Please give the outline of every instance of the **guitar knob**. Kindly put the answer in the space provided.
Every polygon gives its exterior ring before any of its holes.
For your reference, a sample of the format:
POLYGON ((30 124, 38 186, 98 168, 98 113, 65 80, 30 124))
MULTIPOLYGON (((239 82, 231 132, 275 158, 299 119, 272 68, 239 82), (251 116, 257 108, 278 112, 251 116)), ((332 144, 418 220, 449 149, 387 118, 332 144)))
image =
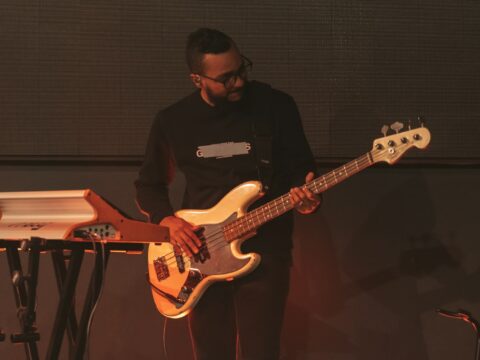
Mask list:
POLYGON ((377 145, 376 143, 376 149, 378 150, 382 150, 384 148, 383 145, 382 145, 378 143, 377 145))
POLYGON ((182 293, 187 294, 189 294, 194 290, 192 289, 191 288, 186 286, 182 286, 182 293))
POLYGON ((405 144, 408 142, 408 141, 406 137, 402 137, 401 140, 402 143, 405 144))
POLYGON ((387 135, 388 129, 389 129, 388 125, 384 125, 381 130, 381 131, 385 138, 387 135))
POLYGON ((397 122, 394 123, 389 127, 397 133, 402 129, 403 129, 404 125, 403 123, 397 121, 397 122))
POLYGON ((420 124, 422 128, 423 128, 426 122, 424 117, 420 115, 418 115, 417 118, 417 120, 420 124))
POLYGON ((388 142, 389 147, 390 146, 391 147, 395 146, 395 142, 391 140, 388 142))
POLYGON ((414 134, 413 138, 415 139, 413 140, 417 140, 417 141, 421 139, 421 136, 418 134, 414 134))

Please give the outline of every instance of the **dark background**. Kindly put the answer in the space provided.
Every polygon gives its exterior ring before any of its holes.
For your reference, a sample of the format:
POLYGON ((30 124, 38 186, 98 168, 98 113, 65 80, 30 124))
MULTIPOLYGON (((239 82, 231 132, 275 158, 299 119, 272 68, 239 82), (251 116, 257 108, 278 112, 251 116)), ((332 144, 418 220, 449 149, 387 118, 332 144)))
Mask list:
MULTIPOLYGON (((246 2, 208 1, 0 1, 0 191, 54 190, 91 188, 134 217, 142 218, 135 206, 133 185, 154 113, 192 90, 182 56, 186 35, 201 25, 220 28, 230 34, 255 64, 253 76, 293 95, 299 106, 308 138, 323 173, 369 150, 382 125, 424 116, 432 133, 431 147, 423 152, 412 150, 396 167, 376 166, 326 192, 321 210, 313 216, 297 218, 292 285, 283 332, 282 353, 285 359, 369 360, 374 359, 473 359, 476 339, 467 323, 438 317, 435 308, 466 309, 479 319, 480 245, 477 226, 480 182, 478 130, 480 7, 477 1, 278 1, 246 2)), ((156 311, 145 280, 146 256, 113 254, 110 261, 104 291, 94 319, 90 341, 90 359, 163 359, 163 318, 156 311)), ((41 257, 37 322, 41 333, 40 350, 45 354, 58 298, 50 257, 46 254, 41 257)), ((9 335, 19 329, 5 254, 0 253, 0 328, 9 335)), ((168 320, 166 338, 168 359, 187 359, 192 357, 185 320, 168 320)), ((24 358, 23 347, 0 342, 0 359, 24 358)), ((77 298, 78 307, 82 304, 93 256, 86 256, 77 298)), ((178 205, 184 183, 180 175, 172 189, 172 196, 178 205)))
POLYGON ((276 1, 155 1, 65 0, 61 1, 1 0, 0 5, 0 80, 0 117, 2 125, 0 136, 0 155, 4 157, 57 156, 90 157, 137 157, 143 154, 145 138, 155 112, 192 90, 184 60, 184 45, 187 34, 200 26, 218 27, 237 40, 240 50, 255 62, 253 76, 288 92, 296 98, 302 113, 308 138, 317 157, 330 159, 355 156, 380 135, 381 125, 424 116, 435 135, 428 157, 436 159, 455 158, 479 158, 480 149, 477 145, 480 83, 478 65, 480 50, 479 2, 470 0, 276 1))

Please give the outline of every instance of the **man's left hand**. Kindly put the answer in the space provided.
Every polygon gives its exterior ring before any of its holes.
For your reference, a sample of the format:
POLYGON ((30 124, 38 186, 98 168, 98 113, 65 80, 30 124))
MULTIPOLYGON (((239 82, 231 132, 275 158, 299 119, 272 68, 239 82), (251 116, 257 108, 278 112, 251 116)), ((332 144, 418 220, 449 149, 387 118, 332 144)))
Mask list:
MULTIPOLYGON (((314 212, 320 204, 320 197, 311 192, 305 185, 301 187, 292 188, 290 191, 290 197, 297 211, 302 214, 309 214, 314 212)), ((308 183, 314 179, 314 172, 310 172, 306 175, 305 182, 308 183)))

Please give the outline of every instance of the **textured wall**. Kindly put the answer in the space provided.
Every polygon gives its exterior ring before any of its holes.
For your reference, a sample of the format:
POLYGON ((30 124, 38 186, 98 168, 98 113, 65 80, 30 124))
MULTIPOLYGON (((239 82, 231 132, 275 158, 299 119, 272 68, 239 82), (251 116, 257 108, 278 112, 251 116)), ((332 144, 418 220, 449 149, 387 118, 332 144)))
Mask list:
POLYGON ((0 2, 1 35, 0 84, 0 157, 13 156, 33 157, 38 156, 138 156, 143 154, 145 138, 155 112, 192 91, 184 60, 184 45, 187 34, 201 26, 217 27, 232 35, 242 50, 255 63, 252 78, 269 82, 293 95, 299 103, 308 137, 317 157, 353 157, 378 135, 381 125, 416 118, 417 114, 424 115, 436 136, 428 157, 479 158, 480 152, 478 145, 479 85, 478 59, 480 54, 480 2, 468 0, 398 0, 258 1, 126 0, 122 1, 98 0, 31 1, 5 0, 0 2))

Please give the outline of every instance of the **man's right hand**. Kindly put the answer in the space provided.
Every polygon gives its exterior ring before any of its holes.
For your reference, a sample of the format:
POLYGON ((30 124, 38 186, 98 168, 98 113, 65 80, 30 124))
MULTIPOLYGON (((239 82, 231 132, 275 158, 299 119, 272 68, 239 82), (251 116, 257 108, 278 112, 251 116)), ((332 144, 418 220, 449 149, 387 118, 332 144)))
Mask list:
POLYGON ((163 218, 159 224, 160 225, 169 228, 170 236, 170 242, 175 246, 179 246, 189 256, 193 256, 194 253, 198 253, 199 249, 202 244, 200 240, 194 232, 201 227, 196 227, 187 222, 182 219, 175 216, 168 216, 163 218))

